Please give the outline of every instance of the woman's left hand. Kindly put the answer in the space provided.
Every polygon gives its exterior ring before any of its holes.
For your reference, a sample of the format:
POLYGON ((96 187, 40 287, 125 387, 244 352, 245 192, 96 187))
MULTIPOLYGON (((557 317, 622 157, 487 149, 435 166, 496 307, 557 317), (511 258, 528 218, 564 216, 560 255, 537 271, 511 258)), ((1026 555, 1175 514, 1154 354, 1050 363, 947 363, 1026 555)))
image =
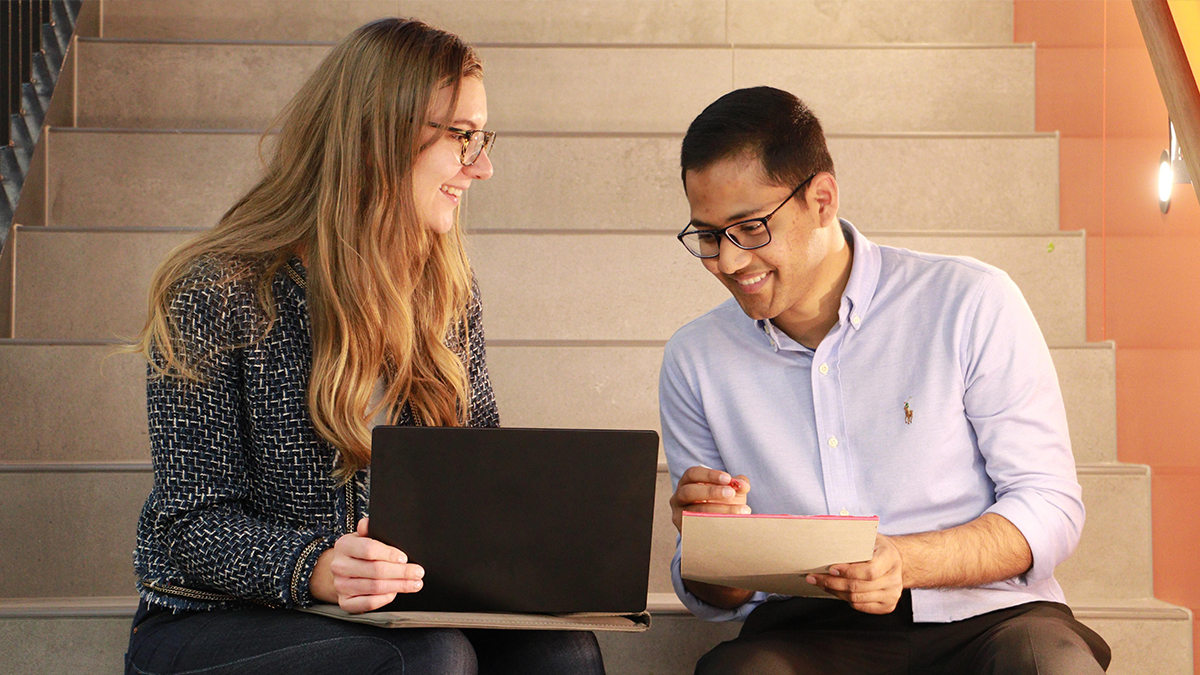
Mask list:
POLYGON ((411 593, 419 591, 423 585, 424 570, 421 566, 409 563, 406 554, 400 550, 367 536, 369 519, 364 518, 359 521, 356 532, 341 536, 332 548, 321 554, 310 580, 310 594, 320 601, 337 604, 348 613, 360 613, 374 610, 389 604, 398 593, 411 593))

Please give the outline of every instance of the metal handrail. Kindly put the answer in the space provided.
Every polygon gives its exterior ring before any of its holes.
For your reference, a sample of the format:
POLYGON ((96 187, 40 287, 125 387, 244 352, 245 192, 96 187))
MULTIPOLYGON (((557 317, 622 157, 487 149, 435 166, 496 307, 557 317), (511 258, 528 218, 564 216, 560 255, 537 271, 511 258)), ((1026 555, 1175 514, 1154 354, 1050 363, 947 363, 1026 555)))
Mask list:
POLYGON ((0 0, 0 109, 5 117, 0 122, 0 177, 4 187, 0 192, 0 246, 7 235, 50 101, 70 41, 81 4, 80 0, 0 0))
POLYGON ((1200 200, 1200 114, 1200 94, 1167 0, 1133 0, 1133 5, 1166 105, 1169 116, 1174 126, 1186 165, 1191 176, 1193 188, 1200 200))

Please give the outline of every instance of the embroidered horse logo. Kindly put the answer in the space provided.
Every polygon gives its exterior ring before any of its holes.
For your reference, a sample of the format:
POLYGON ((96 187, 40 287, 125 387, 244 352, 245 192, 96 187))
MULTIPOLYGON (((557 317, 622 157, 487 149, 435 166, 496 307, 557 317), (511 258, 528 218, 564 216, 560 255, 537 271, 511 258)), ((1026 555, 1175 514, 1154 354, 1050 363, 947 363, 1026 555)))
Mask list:
POLYGON ((904 409, 905 425, 912 425, 913 411, 910 407, 908 399, 904 403, 904 409))

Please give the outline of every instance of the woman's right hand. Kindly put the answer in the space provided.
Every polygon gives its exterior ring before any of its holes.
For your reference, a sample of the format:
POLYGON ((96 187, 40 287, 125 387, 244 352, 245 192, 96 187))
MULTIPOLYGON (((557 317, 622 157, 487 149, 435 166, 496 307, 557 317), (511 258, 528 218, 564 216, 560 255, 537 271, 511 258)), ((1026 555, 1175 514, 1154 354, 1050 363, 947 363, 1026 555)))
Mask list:
POLYGON ((337 604, 349 613, 360 613, 374 610, 389 604, 398 593, 411 593, 419 591, 423 585, 424 570, 420 565, 408 563, 407 555, 398 549, 368 537, 368 519, 364 518, 359 521, 356 532, 341 536, 332 548, 325 551, 319 558, 310 580, 310 594, 319 601, 337 604))

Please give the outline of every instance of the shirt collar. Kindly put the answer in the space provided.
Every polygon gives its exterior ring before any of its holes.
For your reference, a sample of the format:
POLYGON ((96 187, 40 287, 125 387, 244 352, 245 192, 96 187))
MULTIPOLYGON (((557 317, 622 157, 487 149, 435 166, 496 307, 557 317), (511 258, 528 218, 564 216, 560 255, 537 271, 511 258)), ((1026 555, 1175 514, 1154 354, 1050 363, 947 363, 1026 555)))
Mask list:
MULTIPOLYGON (((853 252, 851 273, 843 293, 839 311, 839 324, 848 324, 857 331, 867 319, 868 311, 878 285, 881 268, 881 256, 879 247, 868 240, 849 222, 839 218, 839 222, 846 240, 853 252)), ((814 351, 793 340, 780 330, 768 319, 755 321, 756 328, 764 334, 769 344, 777 352, 781 349, 792 351, 814 351)))
POLYGON ((878 286, 881 270, 881 255, 879 246, 869 241, 850 223, 843 219, 839 219, 844 234, 853 251, 853 257, 851 273, 844 290, 839 311, 839 323, 845 323, 849 318, 849 325, 858 330, 867 320, 871 303, 878 286))

